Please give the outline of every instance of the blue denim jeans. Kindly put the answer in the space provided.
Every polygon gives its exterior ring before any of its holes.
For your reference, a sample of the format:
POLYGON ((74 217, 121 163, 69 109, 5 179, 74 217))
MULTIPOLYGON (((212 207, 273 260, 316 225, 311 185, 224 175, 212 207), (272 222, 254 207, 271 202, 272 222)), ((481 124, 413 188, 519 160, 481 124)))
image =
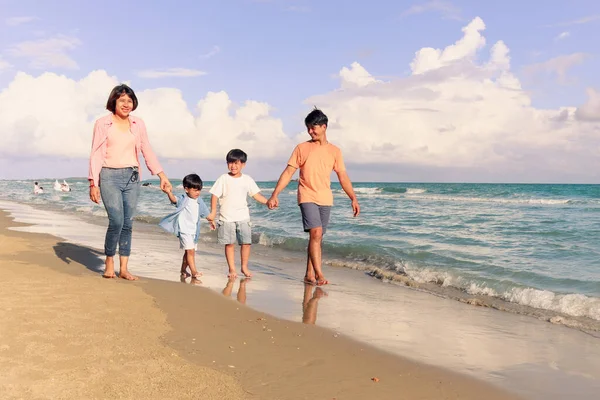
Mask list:
POLYGON ((140 191, 140 187, 139 172, 137 167, 121 168, 109 168, 103 167, 101 171, 99 184, 102 200, 108 215, 109 223, 105 239, 105 256, 115 256, 117 249, 117 244, 119 249, 119 255, 124 256, 129 256, 131 249, 133 218, 137 204, 140 191))

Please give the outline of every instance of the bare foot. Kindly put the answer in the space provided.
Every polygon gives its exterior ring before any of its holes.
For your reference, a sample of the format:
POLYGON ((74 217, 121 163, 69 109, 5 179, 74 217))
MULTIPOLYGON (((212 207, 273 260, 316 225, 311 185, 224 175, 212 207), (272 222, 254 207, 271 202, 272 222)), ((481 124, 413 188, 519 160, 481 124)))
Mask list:
POLYGON ((202 283, 203 282, 199 279, 198 279, 201 274, 200 275, 192 276, 190 283, 190 284, 195 285, 201 285, 202 283))
POLYGON ((228 278, 233 279, 237 278, 237 274, 236 271, 229 271, 229 272, 227 276, 228 278))
POLYGON ((202 272, 196 271, 197 272, 190 274, 192 275, 188 275, 190 276, 194 279, 198 279, 203 275, 202 272))
POLYGON ((180 277, 185 279, 186 278, 191 276, 192 275, 185 270, 182 270, 180 276, 180 277))
POLYGON ((123 279, 130 281, 134 281, 139 279, 138 277, 131 274, 127 272, 123 273, 120 273, 120 278, 123 279))
POLYGON ((112 257, 108 257, 107 255, 105 262, 105 271, 102 276, 108 279, 112 278, 116 278, 116 275, 114 269, 114 258, 112 257))
POLYGON ((316 284, 318 286, 320 286, 329 284, 329 281, 324 278, 326 277, 322 276, 318 278, 317 277, 316 284))
POLYGON ((305 276, 303 282, 310 285, 315 285, 317 282, 315 278, 313 277, 311 277, 305 276))
POLYGON ((242 272, 243 275, 247 278, 248 278, 252 277, 252 273, 246 268, 242 268, 241 272, 242 272))

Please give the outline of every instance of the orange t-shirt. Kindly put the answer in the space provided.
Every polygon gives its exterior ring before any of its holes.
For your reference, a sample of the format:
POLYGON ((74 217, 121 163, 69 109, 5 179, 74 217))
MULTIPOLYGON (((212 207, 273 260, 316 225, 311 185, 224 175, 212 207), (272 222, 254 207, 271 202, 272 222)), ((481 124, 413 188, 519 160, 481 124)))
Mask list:
POLYGON ((109 129, 107 139, 106 157, 103 164, 104 167, 115 168, 124 168, 136 166, 139 167, 139 163, 135 149, 135 136, 130 131, 124 132, 118 130, 114 124, 109 129))
POLYGON ((300 170, 298 189, 298 204, 311 202, 324 206, 329 206, 333 205, 333 195, 330 186, 331 182, 330 177, 332 171, 339 172, 345 171, 345 166, 341 151, 339 148, 332 144, 321 145, 318 143, 309 141, 300 144, 295 148, 288 162, 289 165, 300 170))

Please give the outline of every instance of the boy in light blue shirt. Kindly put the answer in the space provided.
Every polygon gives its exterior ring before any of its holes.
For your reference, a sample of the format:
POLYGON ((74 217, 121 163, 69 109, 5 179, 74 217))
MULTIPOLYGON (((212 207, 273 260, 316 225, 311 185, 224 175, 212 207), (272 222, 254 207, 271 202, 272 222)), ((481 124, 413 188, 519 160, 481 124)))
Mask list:
MULTIPOLYGON (((180 248, 184 250, 183 258, 181 268, 181 277, 186 278, 190 276, 194 279, 198 279, 202 274, 197 270, 195 260, 195 254, 200 233, 200 227, 201 219, 210 215, 210 211, 204 201, 199 197, 203 186, 201 178, 196 174, 189 174, 183 178, 183 185, 185 193, 178 197, 174 196, 171 191, 167 192, 169 199, 177 208, 175 212, 162 219, 159 224, 163 229, 178 236, 180 243, 180 248), (186 272, 189 266, 190 273, 186 272)), ((215 225, 214 221, 209 221, 211 225, 211 229, 215 229, 215 225)))

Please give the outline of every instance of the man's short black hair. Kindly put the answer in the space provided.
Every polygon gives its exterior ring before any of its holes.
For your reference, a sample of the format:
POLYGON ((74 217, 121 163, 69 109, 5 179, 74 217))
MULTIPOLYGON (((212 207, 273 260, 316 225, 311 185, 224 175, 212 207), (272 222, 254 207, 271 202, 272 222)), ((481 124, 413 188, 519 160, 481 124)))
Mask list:
POLYGON ((182 184, 184 188, 201 190, 203 187, 203 182, 200 177, 196 174, 189 174, 184 177, 183 180, 182 184))
POLYGON ((34 182, 35 185, 38 185, 38 182, 34 182))
POLYGON ((128 86, 124 84, 120 84, 122 85, 115 86, 112 90, 109 96, 108 100, 106 104, 106 109, 110 111, 111 113, 115 114, 116 110, 116 103, 119 98, 124 94, 128 95, 131 99, 133 103, 132 111, 138 107, 138 100, 133 90, 128 86))
POLYGON ((322 111, 315 107, 306 117, 304 122, 306 127, 312 126, 323 125, 327 126, 328 124, 328 118, 322 111))
POLYGON ((233 163, 239 160, 244 165, 247 161, 247 154, 243 151, 239 149, 232 149, 227 153, 226 158, 227 163, 233 163))

